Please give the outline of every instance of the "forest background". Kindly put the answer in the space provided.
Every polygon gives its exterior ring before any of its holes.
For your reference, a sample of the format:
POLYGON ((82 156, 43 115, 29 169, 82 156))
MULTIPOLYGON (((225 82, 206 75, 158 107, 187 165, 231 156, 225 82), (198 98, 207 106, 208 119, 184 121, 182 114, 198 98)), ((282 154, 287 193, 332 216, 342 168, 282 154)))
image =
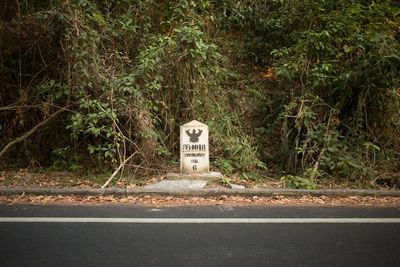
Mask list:
POLYGON ((119 166, 120 179, 129 181, 179 170, 179 126, 194 119, 210 125, 211 167, 231 179, 261 182, 267 179, 281 180, 285 187, 315 189, 324 184, 351 184, 361 188, 381 187, 400 188, 400 2, 385 0, 247 0, 243 1, 223 0, 174 1, 136 0, 97 1, 91 0, 48 0, 44 1, 5 0, 0 3, 0 167, 4 170, 27 168, 32 171, 65 170, 84 175, 112 172, 119 166))

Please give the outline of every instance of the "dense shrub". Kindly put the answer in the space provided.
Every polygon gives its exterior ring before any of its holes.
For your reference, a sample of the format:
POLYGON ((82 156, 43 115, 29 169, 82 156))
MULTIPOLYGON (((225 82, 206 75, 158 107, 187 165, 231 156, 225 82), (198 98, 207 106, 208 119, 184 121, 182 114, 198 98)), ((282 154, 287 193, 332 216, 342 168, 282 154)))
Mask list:
POLYGON ((399 131, 400 9, 394 1, 318 0, 202 1, 138 1, 118 0, 112 1, 76 0, 64 1, 6 1, 2 3, 0 92, 0 138, 2 167, 47 167, 77 169, 117 166, 132 155, 132 165, 143 170, 175 168, 178 157, 179 126, 195 118, 211 125, 212 165, 228 175, 239 173, 245 178, 262 178, 264 170, 285 174, 284 180, 296 188, 304 184, 312 188, 322 178, 344 179, 364 184, 378 182, 394 185, 398 176, 400 147, 399 131))
POLYGON ((249 1, 241 7, 235 6, 231 12, 231 21, 238 21, 242 29, 247 29, 248 55, 259 66, 272 66, 277 77, 276 86, 287 94, 287 102, 277 119, 276 123, 282 130, 282 167, 289 173, 302 174, 312 178, 325 174, 338 178, 349 178, 359 180, 369 180, 379 176, 380 167, 392 169, 389 176, 397 172, 398 164, 395 163, 399 152, 399 87, 400 54, 399 39, 399 7, 389 1, 299 1, 249 1))

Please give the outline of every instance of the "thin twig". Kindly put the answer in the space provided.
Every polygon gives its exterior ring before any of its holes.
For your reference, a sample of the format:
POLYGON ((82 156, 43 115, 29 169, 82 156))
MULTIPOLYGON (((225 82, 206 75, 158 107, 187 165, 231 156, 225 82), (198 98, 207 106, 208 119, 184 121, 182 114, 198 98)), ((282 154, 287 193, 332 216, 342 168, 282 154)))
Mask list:
MULTIPOLYGON (((310 177, 310 180, 313 181, 319 168, 320 160, 323 155, 324 155, 326 148, 326 142, 320 153, 317 159, 317 160, 314 165, 313 171, 310 177)), ((330 112, 330 116, 328 120, 326 133, 328 136, 329 130, 329 129, 332 117, 332 112, 330 112)), ((327 141, 329 142, 331 138, 330 134, 327 141)))
POLYGON ((20 137, 16 138, 15 140, 10 142, 1 150, 0 154, 0 158, 4 155, 9 148, 18 143, 22 141, 28 137, 38 129, 38 128, 42 126, 55 117, 60 113, 64 111, 65 111, 66 108, 62 108, 50 115, 49 117, 38 124, 29 131, 20 137))
POLYGON ((126 159, 125 160, 125 161, 120 164, 120 165, 114 172, 106 182, 101 188, 104 188, 108 186, 108 185, 112 180, 118 173, 121 168, 138 152, 136 152, 132 154, 126 159))
POLYGON ((164 169, 158 169, 145 167, 138 165, 134 165, 130 164, 132 165, 127 165, 129 166, 138 168, 152 171, 163 172, 169 171, 170 170, 164 169))
POLYGON ((279 181, 279 177, 278 179, 266 176, 263 175, 262 177, 271 181, 278 182, 279 181))
MULTIPOLYGON (((119 132, 123 138, 124 138, 133 145, 134 145, 137 151, 141 154, 144 159, 145 157, 143 153, 140 149, 137 144, 123 134, 123 132, 120 128, 116 122, 115 125, 116 128, 119 132)), ((104 108, 103 108, 100 106, 99 108, 103 111, 105 112, 104 108)), ((110 118, 112 119, 112 117, 107 113, 110 118)))
POLYGON ((385 176, 391 174, 388 172, 381 174, 376 177, 376 178, 369 183, 372 185, 374 185, 376 182, 378 180, 385 176))
POLYGON ((21 107, 20 106, 14 105, 8 105, 10 106, 6 106, 0 107, 0 111, 16 110, 17 110, 21 107))
MULTIPOLYGON (((126 159, 126 146, 124 141, 123 144, 123 159, 126 159)), ((118 181, 117 182, 117 183, 122 179, 124 171, 125 166, 125 164, 122 168, 120 177, 118 181)), ((120 162, 122 162, 122 158, 121 157, 120 162)), ((120 153, 119 151, 118 153, 120 153)))

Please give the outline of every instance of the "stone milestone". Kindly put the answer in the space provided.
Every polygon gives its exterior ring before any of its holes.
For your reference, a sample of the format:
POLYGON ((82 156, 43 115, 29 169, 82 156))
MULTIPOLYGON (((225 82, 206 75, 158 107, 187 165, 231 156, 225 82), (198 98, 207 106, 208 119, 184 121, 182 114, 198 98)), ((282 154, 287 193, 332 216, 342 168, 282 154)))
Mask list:
POLYGON ((190 180, 215 180, 223 176, 217 172, 210 172, 209 163, 209 135, 208 126, 195 120, 194 120, 180 127, 180 173, 168 173, 166 177, 172 180, 176 179, 181 180, 189 179, 190 180))
POLYGON ((180 171, 187 174, 194 173, 209 173, 209 155, 208 132, 208 126, 195 120, 192 121, 180 127, 180 171))

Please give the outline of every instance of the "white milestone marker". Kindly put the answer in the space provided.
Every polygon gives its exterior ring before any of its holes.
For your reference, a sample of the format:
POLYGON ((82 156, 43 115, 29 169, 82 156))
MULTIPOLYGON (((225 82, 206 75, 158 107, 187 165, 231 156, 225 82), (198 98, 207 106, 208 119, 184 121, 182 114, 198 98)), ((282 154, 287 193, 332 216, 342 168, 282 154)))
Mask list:
MULTIPOLYGON (((196 181, 189 182, 183 180, 199 180, 197 182, 201 182, 205 180, 212 181, 222 178, 222 174, 218 172, 210 172, 209 155, 209 132, 208 126, 195 120, 181 126, 180 127, 180 173, 167 173, 166 179, 171 180, 182 180, 177 185, 187 188, 192 188, 197 186, 196 181)), ((171 190, 176 190, 176 187, 172 188, 170 187, 171 190)), ((200 187, 204 188, 205 184, 200 187)))
POLYGON ((201 174, 205 174, 209 173, 209 157, 208 126, 195 120, 181 126, 180 127, 180 169, 181 173, 186 174, 190 174, 194 173, 201 174))

